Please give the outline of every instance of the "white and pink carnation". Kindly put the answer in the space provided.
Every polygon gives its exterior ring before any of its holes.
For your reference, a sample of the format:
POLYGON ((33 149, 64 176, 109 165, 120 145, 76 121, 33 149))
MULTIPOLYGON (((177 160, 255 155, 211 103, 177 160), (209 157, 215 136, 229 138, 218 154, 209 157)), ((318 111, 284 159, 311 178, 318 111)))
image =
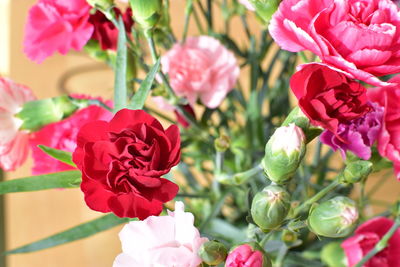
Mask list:
POLYGON ((175 212, 168 211, 168 216, 151 216, 142 221, 132 221, 126 225, 119 234, 122 245, 123 253, 117 256, 114 262, 113 267, 188 267, 197 267, 202 261, 198 255, 198 251, 201 245, 209 239, 202 238, 197 228, 193 225, 194 221, 194 217, 192 213, 184 212, 184 204, 181 202, 175 202, 175 212))
POLYGON ((169 75, 171 85, 173 89, 178 96, 186 98, 192 107, 198 98, 208 108, 217 108, 234 87, 240 71, 234 54, 221 44, 218 40, 208 36, 189 37, 184 44, 178 43, 173 46, 162 58, 161 62, 163 72, 169 75))

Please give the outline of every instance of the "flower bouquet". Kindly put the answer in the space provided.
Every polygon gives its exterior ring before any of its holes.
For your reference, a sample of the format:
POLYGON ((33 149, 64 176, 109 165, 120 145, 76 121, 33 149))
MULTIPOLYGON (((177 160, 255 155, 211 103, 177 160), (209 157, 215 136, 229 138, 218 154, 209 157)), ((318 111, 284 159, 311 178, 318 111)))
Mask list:
POLYGON ((5 252, 11 254, 32 252, 75 241, 124 224, 119 235, 123 251, 114 257, 113 267, 186 267, 211 266, 243 267, 319 266, 400 267, 400 203, 398 198, 382 205, 379 212, 375 211, 374 193, 386 178, 367 188, 370 173, 394 173, 400 180, 400 75, 400 9, 393 0, 184 0, 185 8, 177 19, 171 16, 173 0, 131 0, 124 3, 111 0, 38 0, 27 13, 23 50, 29 59, 39 63, 55 53, 66 54, 74 49, 108 65, 114 72, 113 100, 90 96, 83 92, 38 100, 30 89, 7 78, 0 78, 0 167, 6 172, 20 167, 31 153, 34 161, 32 176, 0 182, 0 194, 79 187, 84 201, 90 209, 104 214, 98 218, 37 241, 5 252), (183 28, 178 30, 172 27, 172 19, 183 20, 183 28), (245 34, 238 39, 237 31, 245 34))

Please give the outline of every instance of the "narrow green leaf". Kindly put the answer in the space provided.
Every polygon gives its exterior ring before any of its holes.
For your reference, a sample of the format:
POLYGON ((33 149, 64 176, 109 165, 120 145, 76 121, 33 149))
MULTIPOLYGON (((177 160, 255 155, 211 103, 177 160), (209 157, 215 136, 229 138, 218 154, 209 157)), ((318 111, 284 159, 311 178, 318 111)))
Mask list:
POLYGON ((159 68, 160 64, 160 60, 159 58, 152 68, 145 79, 141 84, 140 88, 138 90, 132 98, 129 108, 134 109, 142 109, 150 91, 154 80, 159 68))
POLYGON ((61 150, 56 149, 43 145, 38 145, 38 146, 43 152, 52 157, 60 161, 73 167, 76 167, 72 160, 72 153, 61 150))
POLYGON ((117 52, 115 73, 114 92, 114 100, 115 106, 114 110, 117 111, 125 107, 127 103, 127 86, 126 82, 127 62, 127 53, 126 38, 126 34, 124 24, 121 16, 118 21, 118 30, 119 28, 117 52))
POLYGON ((0 182, 0 194, 12 193, 17 192, 27 192, 58 188, 72 188, 77 187, 77 180, 80 180, 81 176, 81 172, 77 170, 68 171, 36 176, 10 180, 2 182, 0 182))
POLYGON ((43 239, 21 247, 5 252, 5 254, 15 254, 32 252, 54 247, 60 245, 85 238, 95 234, 109 229, 123 223, 126 223, 130 220, 127 218, 121 218, 117 217, 113 214, 108 214, 97 219, 81 224, 77 226, 43 239))

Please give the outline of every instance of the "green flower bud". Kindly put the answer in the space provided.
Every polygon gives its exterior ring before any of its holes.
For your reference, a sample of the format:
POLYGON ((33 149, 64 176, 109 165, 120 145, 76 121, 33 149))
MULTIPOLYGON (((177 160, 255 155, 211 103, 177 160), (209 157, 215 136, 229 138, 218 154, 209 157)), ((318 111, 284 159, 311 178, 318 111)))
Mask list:
POLYGON ((135 21, 142 26, 145 30, 153 28, 158 22, 161 16, 162 8, 162 0, 130 0, 130 4, 134 18, 135 21))
POLYGON ((86 0, 88 4, 95 8, 97 8, 101 10, 108 10, 114 5, 114 1, 112 0, 86 0))
POLYGON ((69 116, 79 108, 87 106, 90 100, 84 99, 80 100, 71 98, 67 96, 61 96, 47 99, 33 101, 25 103, 20 112, 15 115, 15 116, 23 121, 23 125, 19 128, 23 130, 36 131, 48 124, 52 123, 57 122, 69 116))
POLYGON ((227 250, 225 246, 221 243, 217 241, 208 241, 210 242, 205 242, 200 248, 198 253, 200 257, 203 261, 204 262, 209 265, 217 265, 225 261, 225 260, 227 256, 227 250))
POLYGON ((256 194, 252 202, 251 209, 251 214, 254 221, 262 230, 268 230, 276 228, 280 226, 286 217, 289 211, 290 207, 290 196, 288 192, 283 188, 279 186, 275 185, 271 185, 266 187, 260 192, 256 194))
POLYGON ((262 18, 264 22, 268 23, 270 20, 272 16, 276 11, 278 8, 280 0, 249 0, 249 1, 255 9, 257 14, 262 18))
POLYGON ((221 135, 221 136, 215 139, 214 144, 215 149, 220 152, 225 152, 228 148, 229 150, 230 144, 230 139, 229 137, 225 135, 221 135))
POLYGON ((298 235, 296 233, 289 230, 284 230, 282 233, 282 234, 281 238, 283 242, 289 245, 295 243, 298 239, 298 235))
POLYGON ((285 183, 292 178, 305 154, 305 136, 301 128, 292 123, 288 126, 279 127, 268 141, 265 148, 265 155, 262 161, 262 165, 269 179, 277 184, 281 184, 285 183))
POLYGON ((340 196, 334 198, 324 202, 311 208, 310 213, 308 219, 308 223, 309 229, 313 232, 318 235, 323 236, 334 238, 344 237, 350 234, 354 229, 356 225, 358 218, 358 211, 355 202, 349 198, 340 196))
POLYGON ((346 267, 347 265, 347 260, 344 252, 341 246, 341 242, 332 242, 324 246, 321 252, 321 260, 330 267, 346 267))
POLYGON ((340 181, 343 183, 356 183, 365 180, 372 171, 373 167, 373 165, 371 162, 363 160, 356 160, 358 161, 353 161, 348 163, 345 168, 342 174, 341 173, 340 181))

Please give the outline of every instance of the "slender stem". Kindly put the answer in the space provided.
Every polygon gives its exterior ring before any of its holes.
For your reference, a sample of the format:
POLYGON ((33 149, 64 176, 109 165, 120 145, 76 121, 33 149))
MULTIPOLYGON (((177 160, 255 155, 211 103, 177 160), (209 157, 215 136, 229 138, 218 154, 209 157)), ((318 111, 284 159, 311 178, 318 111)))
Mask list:
POLYGON ((400 217, 397 217, 394 224, 393 225, 389 230, 375 246, 372 250, 363 257, 354 267, 361 267, 365 264, 372 258, 381 251, 388 245, 388 242, 393 235, 400 226, 400 217))
POLYGON ((293 218, 296 218, 300 213, 309 208, 312 204, 316 202, 325 196, 330 192, 336 188, 339 184, 338 180, 336 178, 333 182, 323 189, 316 194, 311 198, 295 209, 293 214, 293 218))
POLYGON ((179 193, 175 196, 177 197, 184 198, 209 198, 209 195, 199 195, 184 193, 179 193))
POLYGON ((251 39, 252 36, 248 25, 246 15, 242 15, 241 18, 242 24, 245 30, 245 32, 248 38, 251 39))
POLYGON ((195 20, 197 27, 198 30, 201 35, 203 35, 205 32, 202 25, 199 17, 197 12, 195 8, 193 8, 193 16, 195 20))
POLYGON ((273 230, 265 234, 263 238, 259 243, 262 248, 264 248, 264 246, 270 238, 274 232, 273 230))
POLYGON ((309 63, 309 60, 308 59, 303 51, 301 51, 297 54, 299 54, 301 58, 304 62, 305 63, 309 63))
POLYGON ((183 35, 182 39, 182 43, 184 43, 186 39, 187 36, 190 19, 190 17, 193 11, 193 0, 188 0, 186 5, 185 14, 185 19, 183 35))
POLYGON ((213 205, 213 209, 209 216, 206 219, 200 226, 199 229, 201 233, 211 221, 211 220, 219 214, 222 207, 225 201, 225 199, 228 195, 230 192, 231 191, 227 191, 220 195, 220 196, 217 202, 213 205))
POLYGON ((208 32, 212 32, 213 26, 213 17, 212 19, 213 15, 212 0, 207 0, 207 9, 208 7, 207 15, 208 31, 208 32))

